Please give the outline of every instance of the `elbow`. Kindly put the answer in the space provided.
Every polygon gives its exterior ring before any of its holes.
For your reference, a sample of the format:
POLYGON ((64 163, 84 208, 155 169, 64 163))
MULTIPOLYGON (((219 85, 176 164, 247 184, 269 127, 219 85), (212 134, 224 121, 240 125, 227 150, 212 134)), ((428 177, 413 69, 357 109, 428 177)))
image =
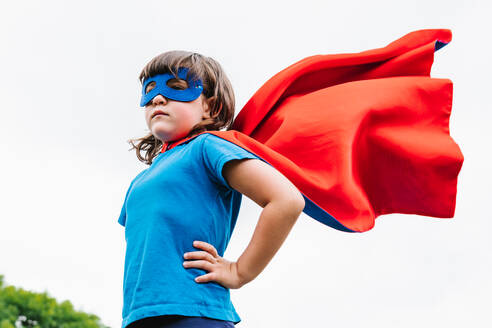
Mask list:
POLYGON ((303 196, 296 188, 289 196, 286 200, 286 203, 292 212, 295 214, 296 218, 301 214, 305 207, 305 201, 303 196))
POLYGON ((300 215, 304 209, 305 207, 305 200, 302 194, 298 191, 297 192, 298 196, 297 196, 295 204, 297 209, 298 209, 300 215))

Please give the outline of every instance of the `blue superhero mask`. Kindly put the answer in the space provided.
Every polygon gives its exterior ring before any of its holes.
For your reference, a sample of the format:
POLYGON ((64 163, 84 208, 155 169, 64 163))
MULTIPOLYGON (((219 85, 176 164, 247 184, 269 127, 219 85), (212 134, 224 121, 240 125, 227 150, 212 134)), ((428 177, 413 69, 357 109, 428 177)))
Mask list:
POLYGON ((188 88, 183 90, 174 89, 168 86, 167 83, 170 79, 175 79, 174 75, 170 73, 161 74, 150 77, 144 80, 142 88, 142 94, 140 106, 143 107, 149 103, 153 98, 159 94, 167 98, 178 101, 187 102, 193 101, 199 97, 203 90, 203 85, 201 79, 194 79, 191 77, 186 78, 188 70, 187 68, 178 68, 178 77, 181 79, 186 80, 188 84, 188 88), (155 82, 156 84, 154 88, 147 93, 145 93, 146 88, 151 82, 155 82))

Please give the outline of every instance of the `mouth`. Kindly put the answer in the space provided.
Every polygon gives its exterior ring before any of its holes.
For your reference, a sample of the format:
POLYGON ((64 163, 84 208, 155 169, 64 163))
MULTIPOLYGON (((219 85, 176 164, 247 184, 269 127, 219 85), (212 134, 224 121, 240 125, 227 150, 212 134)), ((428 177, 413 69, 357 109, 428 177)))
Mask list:
POLYGON ((153 113, 151 119, 152 119, 159 116, 168 116, 170 115, 162 111, 158 110, 157 111, 153 113))

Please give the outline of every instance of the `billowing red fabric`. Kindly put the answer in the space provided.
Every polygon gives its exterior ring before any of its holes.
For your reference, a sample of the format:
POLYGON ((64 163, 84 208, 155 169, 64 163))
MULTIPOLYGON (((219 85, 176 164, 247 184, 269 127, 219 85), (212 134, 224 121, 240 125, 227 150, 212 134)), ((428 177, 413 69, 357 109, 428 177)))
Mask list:
POLYGON ((281 172, 295 184, 307 200, 306 213, 323 223, 343 231, 362 232, 371 229, 377 216, 390 213, 404 213, 447 218, 454 215, 457 179, 463 160, 460 150, 449 134, 449 117, 451 112, 453 87, 451 80, 430 78, 435 49, 451 41, 451 30, 421 30, 408 34, 385 47, 354 54, 320 55, 309 57, 288 67, 274 76, 259 89, 237 116, 232 131, 212 131, 208 132, 230 141, 256 154, 281 172))

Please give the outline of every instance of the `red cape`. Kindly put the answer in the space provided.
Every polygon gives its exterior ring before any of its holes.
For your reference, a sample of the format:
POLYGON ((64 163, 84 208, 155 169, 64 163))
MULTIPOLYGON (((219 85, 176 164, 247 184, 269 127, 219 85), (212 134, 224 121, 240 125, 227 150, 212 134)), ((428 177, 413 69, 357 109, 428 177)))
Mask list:
POLYGON ((421 30, 408 34, 385 47, 354 54, 319 55, 306 58, 288 67, 274 76, 261 87, 239 113, 231 131, 208 131, 255 154, 273 166, 293 182, 302 193, 306 201, 305 213, 324 224, 343 231, 362 232, 372 228, 376 217, 382 214, 403 213, 448 218, 454 215, 457 181, 463 158, 459 148, 449 135, 449 120, 452 104, 452 82, 447 79, 429 78, 435 51, 451 41, 451 30, 421 30))

